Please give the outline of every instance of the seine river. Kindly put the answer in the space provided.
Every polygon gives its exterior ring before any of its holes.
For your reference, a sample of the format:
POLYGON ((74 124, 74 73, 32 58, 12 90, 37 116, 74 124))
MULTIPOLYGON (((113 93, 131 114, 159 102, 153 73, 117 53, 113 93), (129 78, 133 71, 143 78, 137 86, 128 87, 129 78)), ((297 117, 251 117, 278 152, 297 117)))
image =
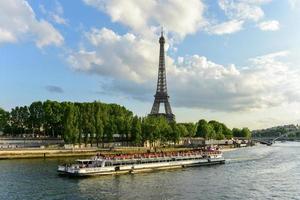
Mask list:
POLYGON ((278 143, 270 147, 264 146, 260 146, 235 150, 236 151, 226 152, 224 156, 228 159, 227 163, 223 165, 207 167, 199 167, 130 175, 108 176, 79 179, 63 177, 59 177, 56 172, 56 165, 67 161, 63 159, 50 159, 0 160, 0 199, 73 199, 133 199, 137 200, 142 199, 211 199, 215 200, 226 199, 300 199, 300 143, 286 142, 288 143, 278 143))

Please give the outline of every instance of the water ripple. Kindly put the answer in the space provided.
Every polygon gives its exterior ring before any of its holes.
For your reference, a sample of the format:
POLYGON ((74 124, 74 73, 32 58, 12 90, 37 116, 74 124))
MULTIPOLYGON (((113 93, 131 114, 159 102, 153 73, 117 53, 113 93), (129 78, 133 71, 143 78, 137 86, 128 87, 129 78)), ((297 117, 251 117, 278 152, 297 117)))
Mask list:
POLYGON ((224 154, 227 159, 226 164, 217 166, 182 169, 130 175, 96 177, 84 179, 63 178, 56 175, 56 168, 57 164, 62 162, 61 158, 45 160, 40 159, 22 160, 0 160, 0 199, 70 199, 74 200, 89 199, 165 199, 171 200, 184 199, 263 199, 300 199, 300 154, 300 143, 283 143, 270 147, 262 146, 240 149, 230 152, 224 154))

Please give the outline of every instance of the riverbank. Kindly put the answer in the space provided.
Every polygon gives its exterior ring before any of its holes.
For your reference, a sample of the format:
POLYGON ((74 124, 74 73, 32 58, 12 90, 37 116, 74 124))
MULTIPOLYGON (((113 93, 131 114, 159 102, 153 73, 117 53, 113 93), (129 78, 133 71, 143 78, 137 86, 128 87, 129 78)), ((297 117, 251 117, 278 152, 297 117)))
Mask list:
MULTIPOLYGON (((115 148, 111 149, 103 148, 89 148, 63 149, 55 148, 57 149, 52 149, 44 148, 46 149, 34 148, 6 149, 0 150, 0 159, 11 159, 34 158, 45 158, 60 157, 91 156, 95 155, 98 153, 106 154, 129 153, 144 153, 150 150, 149 148, 139 147, 124 147, 120 148, 115 148)), ((164 153, 165 152, 170 151, 176 151, 187 150, 187 148, 163 148, 164 153)), ((162 149, 157 148, 157 151, 161 151, 162 149)))
POLYGON ((42 158, 61 157, 82 156, 89 156, 94 155, 100 150, 96 149, 78 149, 74 150, 70 149, 37 149, 31 148, 33 149, 16 149, 4 150, 0 150, 0 159, 12 159, 31 158, 42 158))
MULTIPOLYGON (((12 159, 33 158, 45 158, 66 157, 93 156, 100 152, 100 153, 105 154, 115 154, 124 153, 122 154, 131 153, 144 153, 151 150, 149 148, 141 147, 121 147, 119 148, 108 149, 106 148, 89 148, 67 149, 58 149, 60 148, 53 149, 49 149, 47 148, 43 149, 39 148, 5 149, 0 150, 0 159, 12 159)), ((190 148, 157 148, 156 151, 161 151, 165 152, 176 151, 188 150, 190 148)), ((223 152, 232 151, 236 149, 234 148, 224 148, 220 150, 223 152)), ((151 149, 152 152, 155 149, 151 149)))

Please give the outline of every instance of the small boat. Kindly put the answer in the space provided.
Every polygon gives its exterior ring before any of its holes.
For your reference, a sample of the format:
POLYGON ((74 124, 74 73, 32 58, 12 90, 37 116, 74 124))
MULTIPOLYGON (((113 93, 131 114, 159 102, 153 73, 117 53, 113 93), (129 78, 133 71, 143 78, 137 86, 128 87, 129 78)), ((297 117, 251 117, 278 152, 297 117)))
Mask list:
POLYGON ((207 165, 224 164, 225 160, 222 155, 222 152, 217 150, 207 149, 209 150, 196 150, 176 152, 147 153, 137 154, 132 154, 106 155, 98 154, 90 159, 80 159, 76 160, 76 163, 72 164, 59 165, 57 170, 59 174, 65 175, 76 176, 110 175, 115 174, 135 173, 149 171, 159 170, 166 169, 181 168, 185 167, 207 165))

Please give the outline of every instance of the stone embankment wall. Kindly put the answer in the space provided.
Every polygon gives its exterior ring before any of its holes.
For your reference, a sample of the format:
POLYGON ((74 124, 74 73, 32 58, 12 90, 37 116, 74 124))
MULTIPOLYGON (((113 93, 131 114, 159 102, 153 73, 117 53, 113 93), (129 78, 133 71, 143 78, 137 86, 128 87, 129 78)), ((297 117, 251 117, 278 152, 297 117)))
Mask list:
POLYGON ((52 145, 63 145, 64 143, 64 141, 60 139, 44 138, 43 139, 39 138, 2 138, 4 137, 0 138, 0 149, 19 148, 23 148, 40 147, 52 145))

